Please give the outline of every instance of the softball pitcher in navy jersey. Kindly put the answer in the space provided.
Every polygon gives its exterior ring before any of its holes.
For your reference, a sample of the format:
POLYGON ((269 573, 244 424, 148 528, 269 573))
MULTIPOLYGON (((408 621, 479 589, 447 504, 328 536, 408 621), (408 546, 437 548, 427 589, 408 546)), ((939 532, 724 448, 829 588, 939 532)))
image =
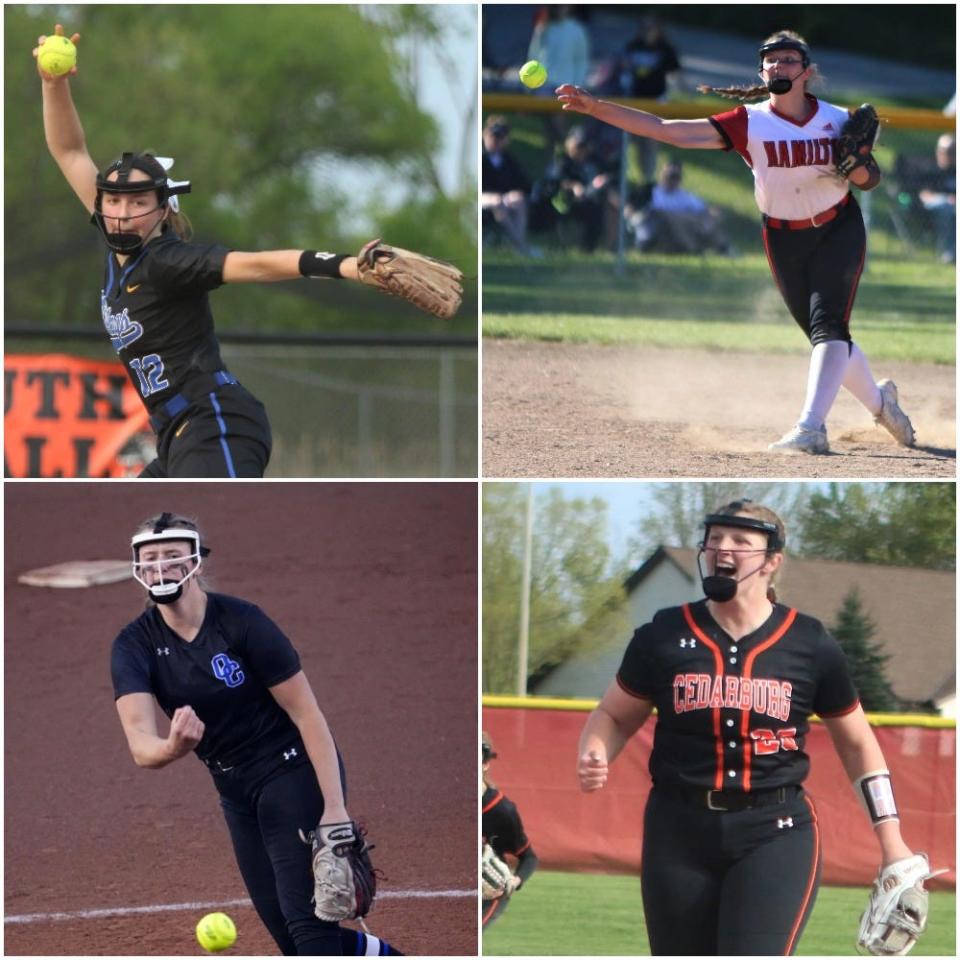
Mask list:
MULTIPOLYGON (((108 248, 100 297, 101 317, 112 344, 150 415, 150 423, 157 435, 157 458, 142 471, 143 477, 210 478, 261 478, 267 466, 272 446, 270 426, 263 405, 227 370, 221 358, 208 298, 209 292, 226 283, 286 281, 302 277, 360 279, 357 256, 307 250, 236 252, 221 244, 190 243, 191 226, 179 207, 179 196, 191 191, 190 182, 172 180, 168 175, 174 160, 130 151, 99 173, 87 150, 84 133, 70 92, 69 75, 54 77, 37 66, 42 82, 44 124, 47 146, 68 183, 90 213, 108 248)), ((359 256, 374 257, 375 241, 365 246, 359 256)))
POLYGON ((884 865, 912 855, 901 836, 889 771, 857 697, 842 650, 819 621, 776 602, 773 584, 783 560, 784 525, 772 511, 746 500, 730 503, 707 517, 698 565, 705 558, 704 601, 663 610, 633 635, 616 677, 587 721, 581 737, 578 775, 583 792, 604 788, 609 766, 656 707, 657 720, 649 766, 653 784, 645 812, 641 874, 645 917, 653 955, 793 955, 814 902, 820 880, 821 854, 816 809, 802 787, 811 762, 804 748, 811 713, 821 716, 854 789, 874 825, 884 865))
POLYGON ((818 76, 807 45, 798 34, 784 29, 765 40, 759 51, 759 86, 699 89, 748 100, 764 97, 764 101, 698 120, 665 120, 648 113, 597 99, 581 88, 564 83, 555 91, 565 110, 582 112, 633 134, 684 148, 735 150, 751 168, 755 181, 755 198, 762 215, 764 244, 771 270, 787 308, 812 345, 806 396, 797 425, 769 447, 776 452, 829 453, 826 420, 841 386, 845 387, 901 445, 913 447, 915 436, 909 419, 898 406, 898 391, 892 380, 875 381, 864 353, 851 338, 850 317, 866 254, 866 233, 859 207, 849 188, 850 182, 862 190, 872 190, 882 179, 874 159, 845 176, 836 172, 836 139, 849 114, 847 110, 813 97, 806 88, 818 76))
POLYGON ((493 899, 482 901, 481 912, 482 926, 486 927, 501 915, 507 907, 511 898, 529 879, 536 869, 539 861, 525 832, 522 820, 516 805, 498 788, 489 775, 490 762, 498 756, 489 737, 484 731, 481 746, 481 828, 483 841, 490 844, 497 856, 506 862, 508 857, 517 863, 514 873, 518 885, 506 895, 493 899))
POLYGON ((310 847, 300 838, 320 824, 348 823, 344 767, 339 752, 290 640, 255 604, 206 590, 201 578, 202 560, 209 553, 193 520, 165 512, 143 523, 132 537, 133 572, 153 603, 119 633, 112 646, 111 667, 116 706, 135 764, 157 770, 193 752, 208 767, 218 794, 240 871, 257 913, 284 955, 386 955, 399 953, 383 940, 316 918, 313 905, 314 881, 310 847), (155 702, 171 721, 166 736, 156 728, 155 702))

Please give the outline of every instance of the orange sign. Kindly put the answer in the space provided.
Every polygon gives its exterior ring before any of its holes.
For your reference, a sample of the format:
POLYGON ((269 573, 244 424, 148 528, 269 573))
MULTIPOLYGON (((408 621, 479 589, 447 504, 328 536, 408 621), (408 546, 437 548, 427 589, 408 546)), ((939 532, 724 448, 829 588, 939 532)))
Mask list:
POLYGON ((120 362, 95 361, 66 355, 5 355, 5 477, 118 477, 134 475, 146 464, 137 442, 132 453, 122 453, 139 435, 149 430, 147 412, 120 362))

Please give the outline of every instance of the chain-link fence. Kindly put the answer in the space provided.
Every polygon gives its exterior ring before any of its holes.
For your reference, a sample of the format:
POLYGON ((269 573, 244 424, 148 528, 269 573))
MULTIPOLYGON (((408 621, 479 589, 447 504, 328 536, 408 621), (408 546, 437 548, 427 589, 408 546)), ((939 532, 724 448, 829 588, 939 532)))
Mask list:
MULTIPOLYGON (((473 477, 477 476, 478 371, 476 346, 471 341, 423 337, 419 344, 383 341, 370 344, 284 343, 277 337, 239 343, 228 334, 223 338, 222 355, 230 370, 266 407, 272 428, 273 446, 267 477, 473 477)), ((8 475, 51 476, 50 431, 67 434, 78 424, 120 418, 118 389, 108 397, 108 384, 89 373, 84 398, 86 413, 60 407, 81 402, 66 392, 72 375, 67 371, 19 376, 7 370, 6 416, 21 418, 23 449, 7 450, 8 475)), ((102 358, 101 334, 91 329, 89 338, 62 339, 56 346, 9 328, 5 342, 7 357, 55 353, 102 358)), ((135 476, 155 456, 154 435, 146 430, 133 434, 117 458, 121 471, 104 475, 135 476)), ((72 438, 77 451, 71 468, 60 466, 58 476, 88 476, 92 454, 91 444, 78 435, 72 438)), ((118 363, 117 370, 121 386, 127 378, 118 363)), ((13 443, 8 420, 7 444, 13 443)))
MULTIPOLYGON (((753 196, 753 177, 738 157, 717 150, 682 150, 631 136, 591 118, 560 113, 547 99, 498 94, 484 96, 487 128, 492 120, 507 128, 505 146, 525 179, 524 241, 518 243, 516 216, 490 207, 483 212, 483 246, 513 247, 533 258, 551 247, 597 251, 680 253, 738 253, 759 250, 758 215, 753 196), (651 202, 655 183, 663 183, 673 170, 677 186, 700 201, 687 218, 673 216, 672 230, 664 231, 651 202)), ((949 130, 952 121, 931 111, 879 110, 886 118, 874 153, 885 176, 874 192, 854 191, 869 227, 872 253, 952 263, 955 258, 955 136, 949 130)), ((670 117, 704 117, 728 108, 711 99, 661 105, 670 117)))

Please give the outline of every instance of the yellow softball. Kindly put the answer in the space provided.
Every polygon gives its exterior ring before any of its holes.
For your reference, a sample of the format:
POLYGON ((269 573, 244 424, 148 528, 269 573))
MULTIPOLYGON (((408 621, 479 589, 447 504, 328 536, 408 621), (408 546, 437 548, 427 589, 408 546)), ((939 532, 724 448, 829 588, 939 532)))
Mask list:
POLYGON ((522 83, 529 88, 537 88, 543 85, 547 79, 547 71, 544 65, 538 61, 533 60, 524 64, 519 71, 519 77, 522 83))
POLYGON ((229 916, 221 912, 206 914, 197 924, 196 929, 197 940, 204 949, 210 952, 215 953, 228 949, 236 941, 237 933, 234 923, 229 916))
POLYGON ((77 57, 77 49, 71 40, 63 36, 48 36, 38 52, 38 61, 41 70, 50 75, 59 76, 66 74, 76 65, 77 57))

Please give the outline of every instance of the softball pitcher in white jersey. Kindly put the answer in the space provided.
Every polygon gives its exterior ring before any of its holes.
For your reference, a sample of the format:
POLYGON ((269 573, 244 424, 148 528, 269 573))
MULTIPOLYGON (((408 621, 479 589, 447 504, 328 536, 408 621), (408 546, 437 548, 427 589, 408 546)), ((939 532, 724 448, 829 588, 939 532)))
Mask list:
POLYGON ((818 75, 805 40, 793 31, 782 30, 765 40, 759 50, 759 83, 753 87, 699 88, 741 100, 765 100, 699 120, 664 120, 652 114, 598 99, 582 88, 563 83, 555 92, 564 109, 587 114, 628 132, 678 147, 735 150, 749 166, 755 179, 755 198, 762 215, 764 245, 773 276, 790 313, 813 345, 806 395, 798 423, 769 448, 778 452, 821 454, 830 452, 825 422, 841 386, 845 387, 902 446, 914 446, 913 424, 899 406, 897 387, 891 380, 875 381, 864 353, 851 338, 849 321, 865 259, 866 234, 860 209, 850 189, 850 183, 865 191, 876 187, 882 176, 872 157, 845 176, 837 170, 836 143, 849 112, 807 93, 808 83, 818 75))

